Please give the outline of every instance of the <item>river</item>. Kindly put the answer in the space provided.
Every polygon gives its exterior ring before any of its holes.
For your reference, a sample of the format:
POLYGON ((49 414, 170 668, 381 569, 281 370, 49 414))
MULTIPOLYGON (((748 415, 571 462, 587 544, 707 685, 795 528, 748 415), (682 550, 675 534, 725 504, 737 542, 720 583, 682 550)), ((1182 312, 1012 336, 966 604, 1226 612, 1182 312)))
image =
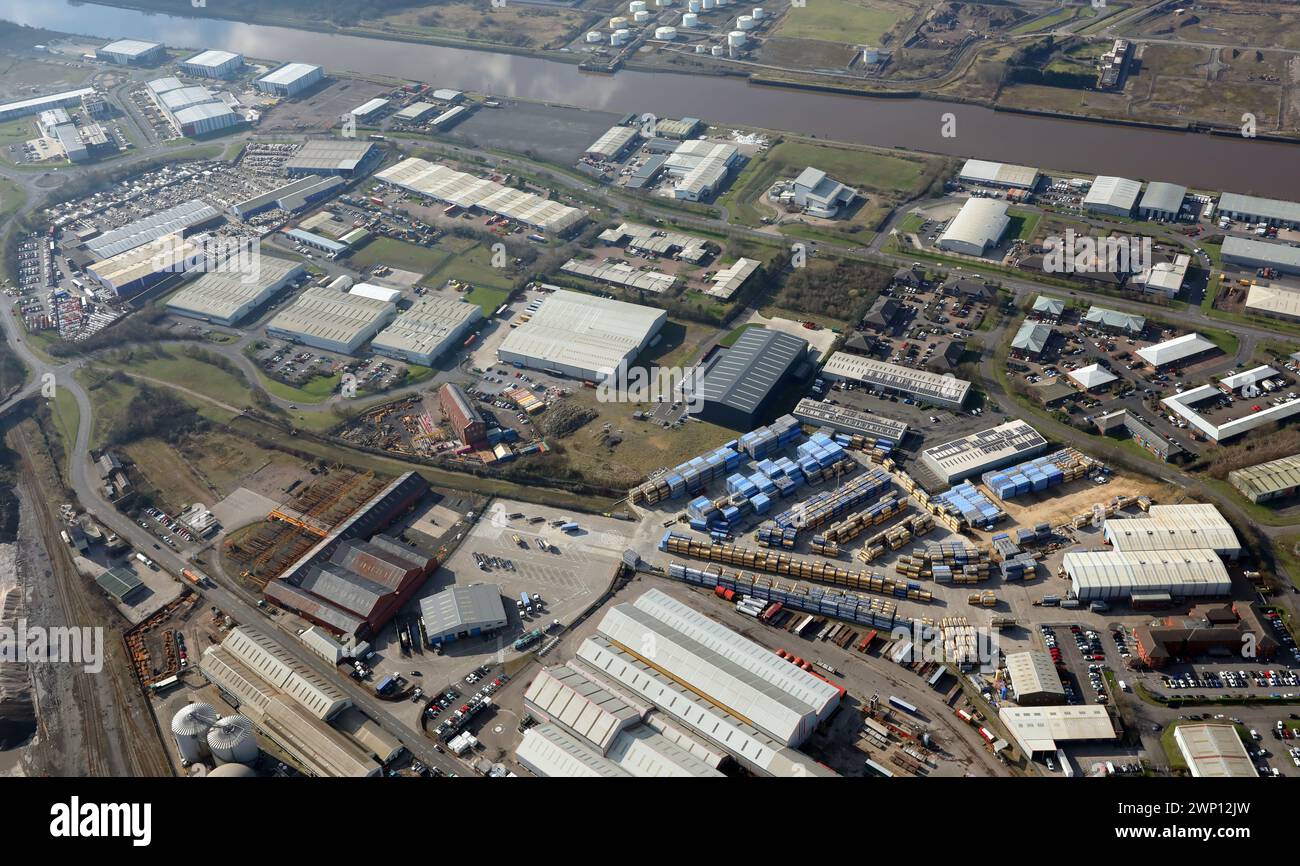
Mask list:
POLYGON ((1223 190, 1300 199, 1300 145, 1017 114, 923 99, 883 99, 752 85, 740 78, 626 71, 611 76, 583 73, 575 65, 516 55, 338 35, 201 18, 162 15, 61 0, 0 0, 0 18, 52 30, 108 38, 130 37, 160 41, 173 48, 221 48, 268 60, 312 62, 335 72, 386 74, 452 88, 613 111, 651 112, 664 117, 695 116, 711 122, 793 131, 826 139, 1033 165, 1054 169, 1174 182, 1205 190, 1223 190), (942 137, 943 114, 955 114, 955 137, 942 137))

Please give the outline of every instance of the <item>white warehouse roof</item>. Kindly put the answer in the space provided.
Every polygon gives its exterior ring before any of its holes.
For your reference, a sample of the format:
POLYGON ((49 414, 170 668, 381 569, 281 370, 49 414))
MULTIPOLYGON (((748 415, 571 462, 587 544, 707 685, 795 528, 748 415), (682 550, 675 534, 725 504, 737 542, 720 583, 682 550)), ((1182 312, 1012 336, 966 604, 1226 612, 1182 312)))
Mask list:
POLYGON ((841 351, 833 354, 823 367, 823 375, 833 378, 847 379, 906 393, 937 404, 960 406, 968 396, 971 385, 969 381, 894 364, 841 351))
POLYGON ((1007 654, 1006 659, 1006 667, 1018 701, 1032 695, 1042 695, 1057 696, 1064 702, 1064 688, 1051 657, 1044 651, 1026 651, 1007 654))
POLYGON ((1116 739, 1118 735, 1105 706, 1099 705, 1080 706, 1030 707, 1015 707, 1003 706, 999 711, 999 719, 1023 751, 1029 755, 1056 751, 1060 742, 1116 739))
POLYGON ((525 768, 539 777, 584 778, 627 778, 631 775, 590 748, 579 739, 568 734, 556 725, 544 724, 527 729, 516 751, 516 757, 525 768))
POLYGON ((1139 208, 1145 210, 1150 210, 1178 214, 1187 193, 1187 188, 1181 185, 1164 182, 1152 182, 1148 186, 1140 201, 1139 208))
POLYGON ((288 334, 312 343, 323 342, 340 347, 339 351, 353 351, 383 325, 390 321, 395 311, 395 304, 344 293, 324 287, 312 287, 301 294, 291 306, 279 312, 267 325, 267 330, 288 334))
POLYGON ((1138 181, 1112 176, 1098 176, 1083 199, 1083 206, 1088 207, 1102 207, 1128 211, 1134 207, 1142 190, 1142 184, 1138 181))
POLYGON ((223 65, 242 58, 240 54, 218 49, 208 49, 183 62, 187 65, 216 69, 223 65))
POLYGON ((1181 551, 1163 550, 1136 552, 1104 551, 1072 551, 1065 554, 1063 567, 1072 582, 1072 589, 1076 597, 1084 601, 1127 598, 1134 592, 1166 592, 1175 597, 1205 597, 1226 595, 1230 590, 1230 579, 1222 560, 1211 549, 1181 551))
POLYGON ((972 247, 985 248, 996 244, 1005 232, 1011 219, 1007 216, 1008 203, 1001 200, 982 198, 970 198, 965 202, 960 211, 940 237, 938 242, 940 246, 953 243, 968 245, 972 247))
POLYGON ((1068 376, 1084 388, 1089 389, 1101 386, 1114 381, 1119 377, 1095 363, 1069 372, 1068 376))
POLYGON ((637 128, 629 126, 612 126, 587 148, 587 153, 602 159, 611 159, 623 151, 638 135, 637 128))
POLYGON ((233 271, 216 271, 206 273, 171 296, 166 305, 172 312, 233 324, 266 301, 286 284, 304 272, 303 266, 299 263, 270 256, 263 256, 258 259, 256 274, 250 280, 246 274, 233 271))
POLYGON ((1156 367, 1176 362, 1215 349, 1215 344, 1196 333, 1190 333, 1173 339, 1138 350, 1136 354, 1149 364, 1156 367))
POLYGON ((284 692, 319 719, 328 719, 340 710, 352 704, 350 698, 336 686, 298 661, 268 636, 247 626, 233 628, 220 646, 246 664, 268 683, 284 692))
POLYGON ((257 80, 268 84, 289 85, 301 79, 314 74, 320 70, 320 66, 299 62, 289 62, 257 80))
POLYGON ((530 710, 561 725, 596 746, 604 755, 620 732, 641 722, 640 712, 568 666, 545 667, 537 674, 525 692, 524 699, 530 710))
POLYGON ((161 43, 132 39, 120 39, 103 46, 98 51, 132 57, 138 57, 162 47, 161 43))
POLYGON ((1103 533, 1115 551, 1142 551, 1211 550, 1221 555, 1235 558, 1241 553, 1241 544, 1232 527, 1213 504, 1152 505, 1146 518, 1107 519, 1103 527, 1103 533))
POLYGON ((1234 724, 1223 723, 1219 724, 1181 724, 1175 729, 1174 738, 1193 778, 1259 778, 1259 773, 1255 768, 1234 724))
POLYGON ((964 164, 959 174, 960 179, 968 182, 1031 189, 1036 185, 1039 174, 1038 170, 1031 167, 969 158, 964 164))
POLYGON ((1246 308, 1268 314, 1300 319, 1300 291, 1273 285, 1252 285, 1249 290, 1245 303, 1246 308))
POLYGON ((400 289, 391 288, 368 283, 357 283, 348 290, 348 294, 385 302, 395 302, 400 298, 402 293, 400 289))
POLYGON ((409 358, 423 357, 431 360, 442 352, 470 326, 483 317, 480 306, 462 301, 458 298, 426 295, 406 310, 399 312, 393 323, 376 335, 371 346, 377 351, 409 358))
POLYGON ((660 309, 558 289, 545 299, 529 321, 512 330, 498 348, 499 358, 528 359, 533 366, 552 365, 563 370, 567 368, 596 378, 604 371, 616 371, 623 360, 630 363, 666 321, 666 312, 660 309))

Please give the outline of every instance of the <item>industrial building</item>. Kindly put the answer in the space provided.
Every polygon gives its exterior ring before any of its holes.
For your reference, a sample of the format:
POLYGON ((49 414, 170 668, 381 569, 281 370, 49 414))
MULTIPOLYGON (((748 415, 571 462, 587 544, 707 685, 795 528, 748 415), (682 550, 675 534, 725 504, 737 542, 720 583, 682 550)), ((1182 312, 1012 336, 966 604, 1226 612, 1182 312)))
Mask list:
POLYGON ((1161 403, 1172 413, 1180 417, 1215 442, 1223 442, 1257 428, 1292 416, 1300 412, 1300 400, 1288 398, 1274 405, 1261 406, 1260 410, 1217 424, 1200 414, 1195 407, 1205 401, 1222 399, 1222 392, 1213 385, 1204 385, 1162 399, 1161 403))
POLYGON ((256 90, 278 97, 291 97, 307 89, 322 80, 324 76, 322 67, 309 64, 293 62, 286 64, 258 79, 254 83, 256 90))
POLYGON ((1284 273, 1293 274, 1300 274, 1300 249, 1283 243, 1275 243, 1230 235, 1224 239, 1221 249, 1222 260, 1226 263, 1249 269, 1272 268, 1284 273))
POLYGON ((1191 333, 1137 350, 1135 354, 1153 368, 1159 370, 1175 364, 1183 364, 1218 350, 1215 344, 1196 333, 1191 333))
POLYGON ((811 216, 823 218, 834 218, 845 207, 849 206, 859 196, 857 191, 827 176, 825 172, 812 167, 806 167, 794 181, 792 187, 794 202, 811 216))
POLYGON ((305 274, 305 268, 299 263, 270 256, 258 256, 255 273, 250 274, 228 271, 215 271, 206 273, 167 298, 166 306, 170 312, 225 326, 233 326, 280 293, 285 287, 305 274))
POLYGON ((103 233, 85 242, 84 247, 96 257, 105 258, 112 257, 158 239, 212 223, 222 218, 220 212, 213 206, 200 199, 193 199, 103 233))
POLYGON ((869 414, 844 406, 829 404, 810 398, 802 398, 792 412, 793 416, 802 423, 818 428, 828 427, 837 432, 852 435, 861 435, 869 441, 884 441, 895 447, 903 442, 908 430, 908 425, 873 413, 869 414))
POLYGON ((1131 217, 1142 190, 1142 184, 1138 181, 1112 176, 1098 176, 1083 199, 1082 206, 1086 210, 1123 217, 1131 217))
POLYGON ((315 348, 347 354, 354 353, 380 330, 394 319, 397 311, 394 303, 341 292, 325 287, 311 287, 298 296, 292 305, 278 313, 266 326, 267 335, 280 337, 315 348))
POLYGON ((301 228, 294 228, 284 232, 284 235, 295 243, 326 253, 331 258, 336 258, 349 250, 349 246, 345 243, 301 228))
POLYGON ((1250 312, 1267 316, 1285 319, 1300 319, 1300 290, 1291 289, 1273 285, 1253 285, 1249 288, 1244 307, 1250 312))
POLYGON ((1181 185, 1163 182, 1151 182, 1138 203, 1138 213, 1143 219, 1173 221, 1178 218, 1187 195, 1187 188, 1181 185))
POLYGON ((1115 334, 1124 334, 1130 336, 1140 335, 1145 329, 1146 321, 1143 316, 1113 310, 1096 306, 1091 306, 1083 317, 1083 323, 1096 327, 1105 332, 1115 334))
POLYGON ((982 256, 989 248, 998 245, 1010 222, 1007 212, 1008 202, 984 198, 969 198, 936 242, 936 246, 944 250, 975 256, 982 256))
POLYGON ((1038 360, 1047 347, 1054 333, 1053 329, 1047 324, 1026 320, 1019 328, 1011 343, 1011 348, 1018 356, 1038 360))
POLYGON ((232 204, 229 209, 231 213, 243 219, 247 219, 260 213, 277 208, 291 213, 299 211, 327 197, 344 184, 343 179, 337 176, 323 177, 314 174, 310 174, 287 183, 266 192, 232 204))
POLYGON ((1103 536, 1115 551, 1129 552, 1193 550, 1210 550, 1222 557, 1235 560, 1241 554, 1242 546, 1232 527, 1213 504, 1151 505, 1145 518, 1107 519, 1103 527, 1103 536))
POLYGON ((243 120, 218 96, 201 86, 184 86, 175 76, 148 81, 147 89, 157 108, 168 120, 178 135, 193 137, 213 133, 236 125, 243 120))
POLYGON ((1181 290, 1191 263, 1191 256, 1186 254, 1176 254, 1172 260, 1156 262, 1132 278, 1130 286, 1139 287, 1147 294, 1159 294, 1170 299, 1174 298, 1181 290))
POLYGON ((0 104, 0 120, 6 120, 40 113, 47 110, 78 105, 83 99, 98 96, 93 88, 80 88, 47 95, 28 98, 0 104))
POLYGON ((1092 392, 1104 389, 1119 378, 1098 363, 1068 371, 1067 376, 1079 385, 1082 390, 1092 392))
POLYGON ((1016 702, 1022 707, 1060 705, 1066 703, 1064 687, 1051 657, 1044 651, 1035 650, 1006 654, 1006 666, 1016 702))
POLYGON ((1258 773, 1235 726, 1229 723, 1205 723, 1201 724, 1179 724, 1174 731, 1174 739, 1192 777, 1197 778, 1259 778, 1258 773))
POLYGON ((981 473, 1024 461, 1046 449, 1048 442, 1042 435, 1025 421, 1017 419, 987 430, 982 431, 923 450, 920 461, 940 480, 949 484, 981 473))
POLYGON ((705 290, 706 294, 724 301, 730 300, 748 281, 761 267, 762 261, 741 257, 733 264, 717 271, 711 279, 711 286, 705 290))
POLYGON ((550 294, 528 321, 510 332, 498 348, 497 355, 500 362, 553 372, 587 381, 600 381, 619 370, 622 364, 630 365, 662 328, 668 316, 665 311, 635 304, 564 290, 557 290, 550 294))
POLYGON ((705 421, 734 429, 748 431, 756 428, 784 394, 810 348, 807 341, 789 334, 765 328, 748 328, 731 347, 718 349, 703 365, 693 396, 700 402, 699 417, 705 421))
POLYGON ((1160 597, 1165 603, 1174 598, 1193 598, 1225 596, 1231 591, 1230 578, 1221 558, 1210 549, 1196 550, 1162 550, 1139 552, 1101 551, 1072 551, 1065 554, 1062 566, 1071 582, 1071 593, 1083 602, 1129 600, 1141 595, 1145 598, 1160 597))
POLYGON ((129 603, 143 587, 143 583, 128 566, 119 566, 102 571, 94 580, 100 589, 120 603, 129 603))
POLYGON ((393 115, 394 119, 403 123, 418 124, 439 110, 437 105, 424 101, 416 101, 402 108, 393 115))
POLYGON ((483 317, 480 306, 452 297, 426 295, 416 300, 410 308, 399 312, 394 321, 373 339, 372 348, 376 353, 414 364, 432 366, 438 358, 457 346, 464 337, 483 317))
POLYGON ((1041 755, 1055 755, 1062 744, 1077 742, 1115 741, 1119 737, 1106 706, 1096 704, 1079 706, 1015 707, 1003 705, 999 710, 999 720, 1028 759, 1041 755))
POLYGON ((130 65, 141 66, 153 64, 162 59, 165 47, 160 43, 131 39, 123 39, 111 42, 97 49, 96 54, 98 59, 119 65, 130 65))
POLYGON ((245 66, 243 54, 210 48, 180 63, 179 67, 182 72, 191 76, 222 79, 229 79, 237 76, 245 66))
POLYGON ((585 154, 588 158, 601 161, 613 161, 623 154, 638 138, 638 129, 633 126, 613 126, 605 132, 585 150, 585 154))
POLYGON ((588 216, 584 211, 491 181, 460 172, 443 165, 416 158, 408 158, 374 175, 376 179, 424 197, 465 208, 500 215, 540 230, 561 234, 584 222, 588 216))
POLYGON ((590 260, 573 258, 567 261, 560 267, 563 272, 596 281, 654 294, 661 294, 669 291, 677 283, 674 275, 654 270, 635 267, 625 262, 602 260, 590 260))
POLYGON ((964 164, 958 176, 962 182, 987 186, 1033 190, 1039 181, 1039 171, 1031 167, 969 158, 964 164))
MULTIPOLYGON (((701 237, 636 223, 624 222, 617 227, 603 230, 597 237, 602 243, 615 246, 626 246, 627 252, 645 254, 655 257, 671 257, 693 264, 702 264, 711 253, 710 242, 701 237)), ((738 268, 741 261, 751 261, 742 258, 731 268, 738 268)))
POLYGON ((85 273, 91 280, 120 297, 131 297, 155 285, 169 276, 183 273, 189 268, 199 263, 203 249, 202 243, 196 238, 185 239, 176 234, 165 236, 86 266, 85 273))
POLYGON ((420 600, 420 610, 429 644, 435 646, 454 641, 493 633, 505 627, 508 621, 500 586, 488 583, 477 583, 465 586, 454 585, 420 600))
POLYGON ((941 375, 837 351, 828 360, 822 370, 822 376, 831 380, 847 380, 867 385, 883 392, 909 396, 923 403, 956 409, 961 407, 969 393, 972 383, 947 375, 941 375))
POLYGON ((451 383, 446 383, 439 389, 439 399, 440 407, 457 437, 462 443, 471 445, 483 442, 486 435, 486 423, 482 415, 470 401, 461 386, 451 383))
POLYGON ((382 152, 374 143, 347 139, 335 139, 325 140, 315 139, 304 142, 301 148, 285 162, 284 169, 290 177, 306 175, 337 175, 348 179, 365 173, 373 162, 378 160, 382 152))
POLYGON ((674 190, 674 197, 689 201, 703 201, 711 198, 720 191, 729 174, 730 169, 739 159, 739 151, 734 145, 702 139, 695 139, 682 142, 665 161, 664 168, 670 174, 678 178, 674 190))
POLYGON ((1228 479, 1247 499, 1256 504, 1290 497, 1300 493, 1300 455, 1292 455, 1282 458, 1229 472, 1228 479))
POLYGON ((1133 631, 1134 649, 1141 662, 1152 669, 1160 669, 1170 664, 1207 656, 1232 656, 1241 654, 1243 647, 1251 646, 1255 660, 1267 660, 1272 658, 1280 646, 1256 602, 1236 602, 1229 604, 1204 604, 1193 607, 1185 616, 1174 615, 1135 627, 1133 631))
POLYGON ((1227 192, 1223 192, 1218 204, 1218 213, 1236 221, 1257 222, 1265 222, 1273 225, 1293 228, 1300 225, 1300 203, 1227 192))
POLYGON ((364 123, 377 119, 379 115, 390 103, 390 99, 379 97, 375 97, 352 109, 349 113, 356 118, 357 122, 364 123))

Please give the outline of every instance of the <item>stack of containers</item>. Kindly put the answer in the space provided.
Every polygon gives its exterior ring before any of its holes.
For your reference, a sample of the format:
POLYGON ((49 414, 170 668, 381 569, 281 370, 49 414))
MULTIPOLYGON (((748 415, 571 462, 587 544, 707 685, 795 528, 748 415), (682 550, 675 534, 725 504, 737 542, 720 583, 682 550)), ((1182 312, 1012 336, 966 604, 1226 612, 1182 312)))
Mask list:
POLYGON ((1037 567, 1037 562, 1031 554, 1020 552, 1009 558, 1003 560, 1000 564, 1001 571, 1003 579, 1008 581, 1029 579, 1035 576, 1037 567))
POLYGON ((796 442, 803 435, 799 423, 792 415, 787 414, 777 419, 770 425, 762 427, 741 436, 737 442, 737 449, 757 461, 796 442))
POLYGON ((1006 514, 969 482, 965 482, 935 497, 936 501, 940 502, 948 512, 960 516, 968 525, 976 527, 989 527, 1006 518, 1006 514))
POLYGON ((883 469, 874 469, 845 483, 840 489, 817 494, 807 500, 800 506, 781 513, 775 518, 778 525, 795 527, 799 529, 815 529, 828 521, 836 519, 863 504, 878 498, 892 487, 892 477, 883 469))
POLYGON ((813 538, 811 545, 811 552, 828 557, 835 558, 839 556, 841 551, 839 546, 836 542, 826 539, 823 535, 818 535, 813 538))
POLYGON ((1067 448, 1006 469, 983 473, 981 480, 998 498, 1004 501, 1030 492, 1039 491, 1079 478, 1088 473, 1096 461, 1075 449, 1067 448))
POLYGON ((770 522, 760 527, 756 533, 756 539, 759 544, 769 548, 794 549, 796 540, 796 532, 791 528, 781 528, 770 522))
POLYGON ((723 597, 733 600, 742 594, 767 601, 778 602, 785 608, 828 616, 877 628, 889 629, 893 627, 896 613, 895 603, 887 599, 870 598, 846 591, 795 584, 781 584, 766 578, 743 573, 738 574, 713 567, 700 568, 672 562, 667 570, 670 578, 717 592, 723 597))
POLYGON ((737 470, 744 458, 729 443, 678 466, 656 479, 647 482, 629 491, 631 503, 652 505, 702 491, 708 484, 737 470))

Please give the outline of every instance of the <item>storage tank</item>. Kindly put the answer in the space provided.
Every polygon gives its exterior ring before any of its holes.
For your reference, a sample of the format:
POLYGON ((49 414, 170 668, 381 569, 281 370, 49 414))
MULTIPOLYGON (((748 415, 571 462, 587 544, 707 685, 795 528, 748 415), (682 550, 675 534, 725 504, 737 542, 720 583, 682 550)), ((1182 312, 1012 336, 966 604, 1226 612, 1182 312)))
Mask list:
POLYGON ((725 54, 725 50, 724 46, 720 45, 712 45, 711 52, 712 56, 722 56, 725 54))
POLYGON ((694 48, 694 52, 698 54, 703 54, 707 52, 707 47, 703 44, 697 44, 694 48))
POLYGON ((701 6, 703 11, 708 11, 713 9, 716 5, 715 0, 701 0, 701 6))
POLYGON ((182 762, 187 766, 201 759, 205 746, 203 738, 207 732, 219 719, 219 714, 211 705, 204 703, 191 703, 179 710, 172 719, 171 728, 182 762))
POLYGON ((682 16, 681 25, 686 28, 697 28, 699 23, 697 14, 693 13, 687 13, 682 16))
POLYGON ((259 755, 252 722, 247 718, 238 714, 220 718, 207 732, 207 741, 213 757, 221 764, 253 764, 259 755))
POLYGON ((733 31, 728 34, 727 41, 729 47, 739 47, 745 45, 747 38, 746 33, 736 30, 738 31, 733 31))
POLYGON ((630 31, 625 28, 614 31, 610 38, 610 44, 613 46, 619 46, 625 44, 630 37, 630 31))
POLYGON ((643 0, 633 0, 629 4, 629 10, 634 16, 636 12, 647 11, 647 3, 643 0))
POLYGON ((655 0, 655 4, 657 7, 664 8, 670 7, 674 4, 674 0, 655 0))
POLYGON ((615 16, 610 19, 610 28, 616 31, 627 27, 628 22, 628 18, 623 16, 615 16))
POLYGON ((598 43, 603 41, 603 35, 598 31, 589 31, 586 35, 586 43, 598 43))
POLYGON ((676 27, 668 26, 662 26, 655 29, 655 38, 660 40, 671 41, 677 38, 677 31, 676 27))
POLYGON ((688 0, 688 8, 689 12, 696 13, 700 12, 702 9, 702 0, 688 0))
POLYGON ((256 773, 248 767, 237 763, 230 763, 218 767, 206 775, 211 778, 221 777, 226 778, 249 777, 256 777, 256 773))
POLYGON ((762 7, 754 7, 752 10, 751 15, 754 20, 761 20, 766 16, 762 7))
POLYGON ((878 48, 869 47, 863 48, 863 63, 869 65, 873 65, 879 62, 880 57, 878 48))
POLYGON ((635 23, 642 24, 646 23, 648 21, 650 13, 645 10, 634 12, 633 17, 635 23))
POLYGON ((738 30, 744 31, 752 29, 754 25, 754 22, 752 17, 748 15, 743 15, 738 17, 736 25, 738 30))

